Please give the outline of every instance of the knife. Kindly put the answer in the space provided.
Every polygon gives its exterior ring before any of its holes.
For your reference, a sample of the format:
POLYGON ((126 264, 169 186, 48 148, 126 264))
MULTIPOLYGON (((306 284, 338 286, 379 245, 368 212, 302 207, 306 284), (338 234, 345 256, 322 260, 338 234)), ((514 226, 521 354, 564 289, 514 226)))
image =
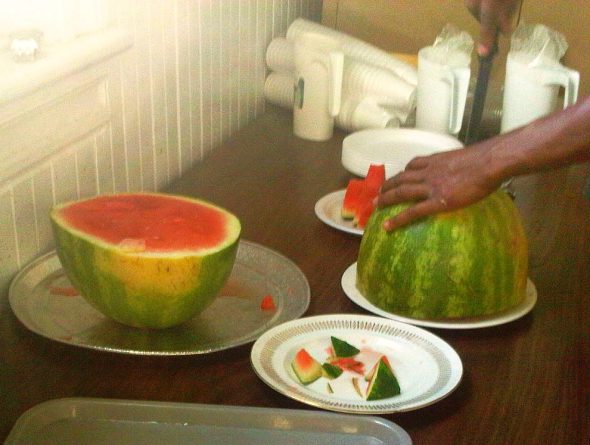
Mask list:
POLYGON ((479 56, 478 73, 474 93, 471 112, 469 118, 464 141, 466 145, 472 144, 478 140, 480 127, 487 91, 488 83, 492 66, 493 59, 498 49, 498 38, 496 35, 496 39, 492 48, 487 56, 479 56))

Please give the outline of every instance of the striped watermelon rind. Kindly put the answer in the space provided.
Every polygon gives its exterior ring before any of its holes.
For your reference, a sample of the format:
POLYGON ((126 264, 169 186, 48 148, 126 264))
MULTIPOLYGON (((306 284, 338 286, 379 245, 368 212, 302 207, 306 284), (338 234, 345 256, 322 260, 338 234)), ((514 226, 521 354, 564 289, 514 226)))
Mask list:
POLYGON ((509 196, 504 191, 497 191, 481 201, 465 208, 432 216, 391 232, 386 232, 382 227, 383 222, 409 206, 405 204, 375 210, 365 229, 358 254, 356 285, 361 294, 377 307, 388 312, 416 319, 433 320, 454 319, 492 315, 521 304, 526 295, 528 260, 527 240, 518 210, 509 196))
MULTIPOLYGON (((123 324, 136 327, 161 329, 181 324, 201 312, 211 304, 229 277, 236 258, 241 229, 239 221, 233 214, 204 201, 168 195, 174 199, 181 199, 216 209, 224 215, 227 227, 224 241, 218 245, 201 250, 193 250, 166 252, 147 252, 137 251, 132 247, 111 244, 74 228, 62 217, 60 211, 73 203, 64 203, 53 208, 50 215, 57 253, 63 268, 73 285, 88 303, 105 315, 123 324)), ((150 194, 156 196, 167 196, 160 194, 150 194)))

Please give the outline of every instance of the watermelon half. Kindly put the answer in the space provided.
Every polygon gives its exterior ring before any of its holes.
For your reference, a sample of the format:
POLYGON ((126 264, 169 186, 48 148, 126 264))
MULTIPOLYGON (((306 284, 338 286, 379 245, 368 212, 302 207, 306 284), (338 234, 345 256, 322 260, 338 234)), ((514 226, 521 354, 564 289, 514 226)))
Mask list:
POLYGON ((388 312, 417 319, 439 320, 492 315, 520 304, 526 296, 528 257, 526 236, 518 210, 509 196, 504 191, 497 191, 481 201, 465 208, 432 216, 388 233, 382 227, 384 221, 406 208, 407 204, 378 209, 372 215, 364 232, 358 255, 356 285, 361 294, 376 306, 388 312))
POLYGON ((208 202, 190 198, 156 193, 131 193, 125 194, 105 195, 55 206, 50 214, 57 252, 64 270, 74 286, 89 303, 105 315, 121 323, 135 327, 164 328, 183 323, 205 309, 214 299, 230 275, 236 257, 241 228, 238 218, 229 212, 208 202))

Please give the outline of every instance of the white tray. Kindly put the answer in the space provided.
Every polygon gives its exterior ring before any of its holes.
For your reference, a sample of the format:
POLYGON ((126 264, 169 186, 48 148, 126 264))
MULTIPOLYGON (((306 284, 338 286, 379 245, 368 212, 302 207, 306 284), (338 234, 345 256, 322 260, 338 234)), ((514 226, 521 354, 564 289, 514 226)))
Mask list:
POLYGON ((97 445, 192 444, 225 445, 229 444, 252 445, 282 444, 299 445, 317 444, 328 445, 411 445, 412 441, 407 433, 395 423, 376 417, 366 417, 309 411, 232 406, 76 398, 53 400, 36 405, 20 417, 6 440, 5 445, 97 445))

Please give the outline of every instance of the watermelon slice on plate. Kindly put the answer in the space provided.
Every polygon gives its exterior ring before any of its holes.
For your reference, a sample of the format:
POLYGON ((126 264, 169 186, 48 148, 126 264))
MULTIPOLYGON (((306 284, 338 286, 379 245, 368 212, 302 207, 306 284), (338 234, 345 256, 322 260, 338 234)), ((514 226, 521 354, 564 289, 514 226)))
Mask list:
POLYGON ((371 164, 364 179, 358 179, 356 178, 349 180, 342 206, 341 213, 342 218, 348 220, 352 219, 353 225, 361 229, 364 228, 375 207, 374 201, 378 194, 381 187, 385 180, 385 166, 382 164, 371 164))
POLYGON ((385 166, 382 164, 370 164, 367 174, 365 178, 365 183, 369 193, 379 194, 378 193, 381 187, 385 180, 385 166))
POLYGON ((374 366, 367 377, 369 384, 366 395, 366 401, 378 400, 395 396, 400 394, 400 387, 396 377, 395 376, 389 362, 385 356, 382 356, 374 366))
POLYGON ((354 218, 356 214, 357 210, 360 205, 364 190, 365 186, 363 179, 358 179, 350 179, 346 190, 342 206, 341 212, 341 216, 343 219, 350 220, 354 218))
POLYGON ((322 377, 323 371, 322 365, 310 355, 306 349, 303 348, 298 350, 291 364, 293 370, 298 379, 303 385, 307 385, 322 377))

